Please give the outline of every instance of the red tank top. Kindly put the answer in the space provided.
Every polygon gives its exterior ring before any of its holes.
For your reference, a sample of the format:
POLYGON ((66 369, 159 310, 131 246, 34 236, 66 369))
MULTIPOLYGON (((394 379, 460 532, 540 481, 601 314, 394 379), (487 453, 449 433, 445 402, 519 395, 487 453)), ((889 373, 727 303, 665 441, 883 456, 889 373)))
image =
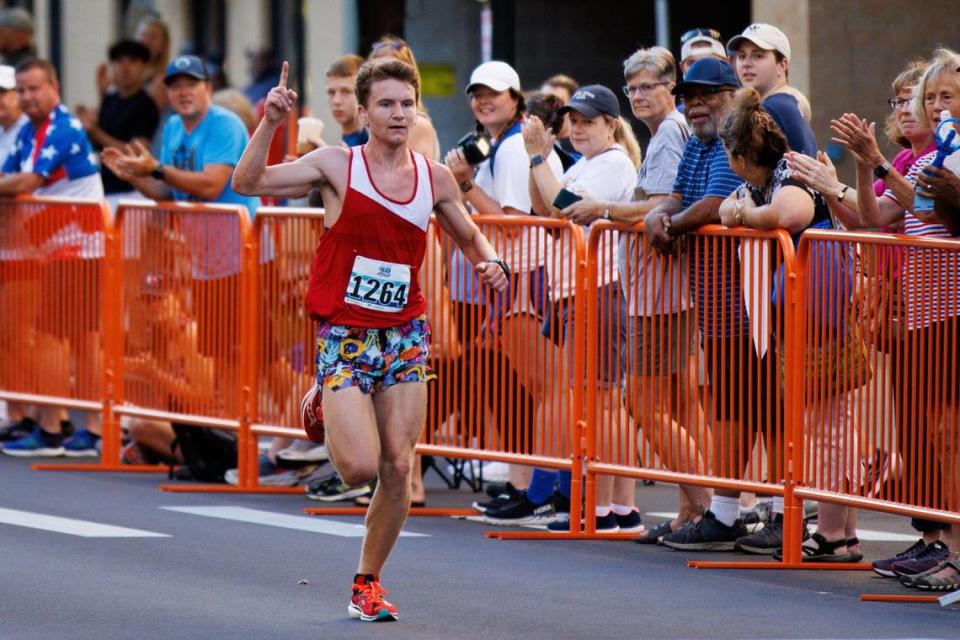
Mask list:
POLYGON ((429 162, 420 154, 410 151, 415 170, 412 196, 405 202, 393 200, 379 191, 371 178, 363 146, 351 147, 347 188, 340 215, 335 224, 321 236, 313 262, 306 302, 311 317, 336 324, 367 328, 383 328, 400 325, 426 312, 426 304, 418 283, 418 273, 423 261, 426 247, 426 232, 435 203, 429 162))

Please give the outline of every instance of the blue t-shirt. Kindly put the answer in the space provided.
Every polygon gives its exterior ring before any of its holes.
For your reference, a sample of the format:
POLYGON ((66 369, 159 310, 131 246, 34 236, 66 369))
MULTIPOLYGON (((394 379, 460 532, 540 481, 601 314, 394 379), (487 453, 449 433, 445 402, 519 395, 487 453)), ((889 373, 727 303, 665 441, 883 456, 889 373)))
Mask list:
MULTIPOLYGON (((696 259, 698 268, 690 271, 691 289, 695 292, 699 328, 704 338, 728 338, 749 335, 749 320, 741 299, 740 265, 736 249, 724 248, 724 243, 718 243, 715 251, 709 239, 700 239, 697 243, 699 249, 696 259), (706 305, 706 291, 711 291, 712 304, 706 305)), ((694 135, 688 140, 681 159, 673 192, 681 194, 683 210, 705 197, 726 198, 744 182, 730 168, 727 157, 719 137, 706 145, 694 135)))
POLYGON ((366 144, 369 140, 369 136, 368 132, 364 127, 354 132, 347 134, 342 134, 342 139, 348 148, 366 144))
MULTIPOLYGON (((199 172, 212 163, 236 166, 249 140, 246 129, 239 117, 230 111, 217 105, 211 105, 207 114, 192 132, 186 132, 180 115, 173 115, 164 126, 160 163, 188 171, 199 172)), ((252 217, 259 203, 259 198, 239 195, 233 190, 229 180, 219 195, 212 200, 205 201, 198 197, 173 189, 172 198, 177 201, 206 202, 244 205, 252 217)))
POLYGON ((786 93, 776 93, 767 97, 762 103, 763 108, 770 114, 784 133, 786 137, 791 150, 816 158, 817 144, 814 134, 809 124, 803 117, 799 109, 798 103, 795 97, 786 93))
POLYGON ((39 127, 28 121, 20 130, 13 147, 3 166, 3 173, 34 173, 44 178, 44 184, 35 191, 35 195, 70 197, 103 198, 103 189, 99 174, 99 166, 88 137, 80 121, 72 115, 64 105, 59 104, 51 113, 48 119, 39 127))

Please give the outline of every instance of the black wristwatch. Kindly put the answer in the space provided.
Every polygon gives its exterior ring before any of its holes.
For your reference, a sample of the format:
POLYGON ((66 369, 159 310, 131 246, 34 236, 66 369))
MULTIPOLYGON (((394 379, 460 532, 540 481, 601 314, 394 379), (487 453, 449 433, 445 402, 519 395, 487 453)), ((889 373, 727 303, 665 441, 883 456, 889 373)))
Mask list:
POLYGON ((162 181, 164 180, 165 170, 164 165, 158 163, 157 167, 150 172, 150 176, 155 179, 162 181))
POLYGON ((505 261, 500 258, 495 258, 484 261, 484 262, 495 264, 501 268, 504 273, 506 277, 510 277, 512 272, 509 266, 505 261))
POLYGON ((888 174, 892 166, 886 161, 873 169, 873 173, 877 179, 883 180, 888 174))

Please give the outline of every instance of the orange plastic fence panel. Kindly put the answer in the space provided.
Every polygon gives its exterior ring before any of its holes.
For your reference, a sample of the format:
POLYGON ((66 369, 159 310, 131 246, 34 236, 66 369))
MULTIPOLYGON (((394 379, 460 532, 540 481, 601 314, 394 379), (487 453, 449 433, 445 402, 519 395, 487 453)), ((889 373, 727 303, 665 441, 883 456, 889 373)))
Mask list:
MULTIPOLYGON (((34 197, 0 200, 0 299, 5 315, 0 337, 0 391, 13 403, 17 394, 34 397, 39 404, 66 407, 104 407, 105 402, 103 343, 105 339, 104 316, 111 293, 108 285, 107 250, 112 237, 108 208, 100 201, 34 197)), ((116 454, 116 442, 111 439, 104 442, 104 459, 111 458, 116 454)), ((100 421, 100 410, 88 413, 88 420, 100 421)))
POLYGON ((802 321, 804 448, 802 475, 805 485, 824 499, 900 513, 955 521, 960 503, 960 389, 957 358, 960 345, 960 241, 862 233, 808 232, 801 241, 797 260, 807 287, 802 321))
POLYGON ((186 424, 235 428, 239 424, 240 451, 239 469, 245 469, 244 452, 248 438, 249 399, 244 388, 251 365, 249 361, 252 325, 247 319, 245 301, 252 290, 248 241, 249 213, 241 206, 180 203, 122 203, 116 215, 121 301, 119 312, 122 329, 121 356, 116 366, 118 413, 123 414, 127 408, 152 410, 186 424))

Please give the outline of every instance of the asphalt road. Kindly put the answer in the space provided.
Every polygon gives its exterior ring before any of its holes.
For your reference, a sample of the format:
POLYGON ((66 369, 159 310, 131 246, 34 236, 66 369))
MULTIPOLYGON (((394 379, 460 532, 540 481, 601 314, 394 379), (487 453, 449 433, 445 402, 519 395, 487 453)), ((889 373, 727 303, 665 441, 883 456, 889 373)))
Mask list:
MULTIPOLYGON (((0 560, 0 640, 170 639, 450 639, 803 638, 960 638, 960 610, 929 604, 861 603, 860 593, 906 593, 898 584, 866 572, 726 571, 689 569, 683 553, 624 542, 523 542, 486 540, 482 523, 444 518, 411 518, 404 531, 422 536, 402 538, 382 578, 402 616, 398 623, 362 624, 345 616, 359 545, 357 517, 301 518, 303 507, 316 505, 297 496, 196 495, 164 493, 156 489, 162 478, 135 474, 32 472, 28 460, 0 459, 0 560), (63 521, 46 522, 44 515, 140 531, 102 531, 80 522, 69 534, 63 521), (82 537, 115 534, 165 537, 82 537), (201 516, 190 509, 221 508, 201 516), (261 523, 222 519, 226 516, 257 520, 261 523), (302 530, 316 525, 324 531, 302 530)), ((676 489, 662 485, 641 488, 638 496, 644 512, 669 511, 675 507, 676 489)), ((895 536, 911 533, 905 519, 864 513, 860 527, 895 536)), ((468 505, 475 495, 435 488, 428 492, 431 506, 468 505)), ((898 551, 910 543, 889 539, 863 543, 868 560, 898 551)), ((743 558, 738 554, 710 554, 717 559, 743 558)), ((648 524, 662 518, 644 516, 648 524)))

